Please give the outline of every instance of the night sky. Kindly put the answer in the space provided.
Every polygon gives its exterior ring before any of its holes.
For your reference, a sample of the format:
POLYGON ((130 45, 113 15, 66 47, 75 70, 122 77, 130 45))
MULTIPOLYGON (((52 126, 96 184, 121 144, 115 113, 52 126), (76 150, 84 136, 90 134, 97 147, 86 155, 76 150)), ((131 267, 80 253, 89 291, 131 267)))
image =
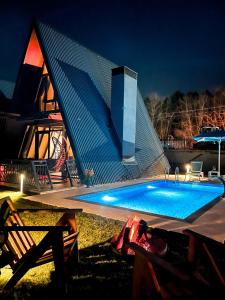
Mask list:
POLYGON ((26 0, 10 1, 0 0, 0 35, 1 39, 0 56, 0 80, 16 81, 17 76, 31 22, 34 17, 50 25, 59 31, 66 34, 83 45, 119 65, 125 65, 138 72, 138 84, 143 96, 153 92, 166 96, 177 90, 185 92, 197 90, 201 92, 206 89, 211 90, 225 86, 225 1, 213 0, 144 0, 129 1, 125 0, 118 1, 80 0, 48 0, 33 1, 28 5, 26 0))

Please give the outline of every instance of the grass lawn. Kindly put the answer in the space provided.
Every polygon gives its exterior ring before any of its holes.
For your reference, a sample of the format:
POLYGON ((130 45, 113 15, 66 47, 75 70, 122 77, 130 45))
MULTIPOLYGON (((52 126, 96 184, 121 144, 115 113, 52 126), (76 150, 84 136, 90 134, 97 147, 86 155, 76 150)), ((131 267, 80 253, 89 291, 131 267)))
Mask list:
MULTIPOLYGON (((114 234, 119 233, 123 225, 123 222, 113 220, 86 213, 80 213, 76 215, 80 234, 78 240, 81 262, 68 284, 68 294, 66 299, 88 299, 92 298, 101 299, 131 299, 132 263, 116 256, 111 250, 110 241, 114 234)), ((54 295, 54 287, 51 279, 54 274, 54 267, 52 262, 32 269, 17 283, 15 289, 6 293, 0 292, 1 299, 57 299, 57 295, 54 295)), ((17 195, 11 196, 17 207, 24 208, 22 207, 52 208, 54 210, 49 210, 37 212, 24 212, 20 214, 26 225, 54 225, 63 213, 55 212, 53 207, 22 199, 17 195)), ((0 282, 0 290, 12 274, 10 266, 1 269, 0 282)), ((32 233, 35 240, 38 243, 45 233, 32 233)), ((0 198, 6 196, 7 192, 3 195, 0 190, 0 198)))

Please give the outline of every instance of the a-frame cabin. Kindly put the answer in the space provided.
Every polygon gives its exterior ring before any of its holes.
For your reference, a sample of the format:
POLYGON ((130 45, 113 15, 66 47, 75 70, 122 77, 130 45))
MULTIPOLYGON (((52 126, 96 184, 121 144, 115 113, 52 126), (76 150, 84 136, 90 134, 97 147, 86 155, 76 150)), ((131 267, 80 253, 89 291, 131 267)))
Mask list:
POLYGON ((150 120, 142 98, 137 86, 137 74, 133 71, 126 67, 120 67, 82 46, 70 38, 56 31, 45 24, 38 22, 33 26, 18 76, 13 99, 15 112, 20 114, 19 123, 22 129, 20 133, 20 144, 18 148, 18 158, 23 159, 47 160, 50 166, 55 169, 62 165, 66 159, 74 159, 78 170, 78 174, 82 177, 87 169, 93 169, 95 174, 93 182, 98 184, 138 178, 147 170, 152 175, 163 173, 168 164, 159 140, 150 120))

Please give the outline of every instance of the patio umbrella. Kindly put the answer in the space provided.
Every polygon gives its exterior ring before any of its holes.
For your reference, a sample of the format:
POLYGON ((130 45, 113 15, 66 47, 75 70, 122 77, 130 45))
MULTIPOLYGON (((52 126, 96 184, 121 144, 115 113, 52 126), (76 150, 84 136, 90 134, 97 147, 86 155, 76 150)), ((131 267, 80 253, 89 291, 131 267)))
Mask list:
POLYGON ((225 130, 214 130, 216 131, 207 132, 203 132, 199 135, 198 136, 194 136, 193 139, 198 142, 218 142, 218 171, 220 176, 220 160, 221 142, 224 141, 225 141, 225 130))

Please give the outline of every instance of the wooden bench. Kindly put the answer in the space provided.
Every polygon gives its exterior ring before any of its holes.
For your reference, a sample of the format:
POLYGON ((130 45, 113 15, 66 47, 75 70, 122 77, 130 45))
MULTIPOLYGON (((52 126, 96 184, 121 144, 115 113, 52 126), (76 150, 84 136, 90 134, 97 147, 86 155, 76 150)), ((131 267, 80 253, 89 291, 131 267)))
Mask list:
POLYGON ((13 287, 25 274, 29 269, 49 262, 54 261, 57 286, 61 292, 65 293, 66 266, 74 265, 79 261, 78 243, 77 239, 79 233, 77 227, 75 216, 75 212, 82 212, 82 209, 66 210, 55 226, 26 226, 22 220, 12 201, 9 197, 5 197, 0 209, 0 245, 2 252, 0 259, 1 266, 9 264, 13 270, 13 274, 7 283, 4 288, 9 289, 13 287), (37 246, 29 232, 31 231, 47 231, 47 233, 37 246), (67 235, 62 234, 67 231, 67 235))

